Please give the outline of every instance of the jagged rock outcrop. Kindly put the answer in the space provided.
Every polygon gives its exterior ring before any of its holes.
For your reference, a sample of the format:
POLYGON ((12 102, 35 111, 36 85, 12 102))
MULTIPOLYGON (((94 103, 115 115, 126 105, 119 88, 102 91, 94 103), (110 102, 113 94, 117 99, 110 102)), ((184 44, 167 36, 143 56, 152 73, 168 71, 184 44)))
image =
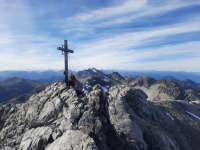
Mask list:
POLYGON ((115 86, 104 92, 100 85, 95 85, 92 92, 83 97, 79 97, 74 89, 68 89, 61 83, 54 83, 38 94, 31 96, 29 100, 25 103, 19 104, 7 104, 0 107, 0 149, 5 150, 53 150, 57 149, 64 150, 137 150, 196 150, 200 149, 200 145, 198 140, 200 138, 199 103, 197 102, 168 101, 156 102, 146 101, 147 96, 142 90, 119 85, 115 86))
POLYGON ((200 100, 200 95, 191 90, 185 90, 188 88, 180 86, 179 84, 169 79, 165 80, 165 79, 156 81, 155 79, 146 77, 144 76, 145 77, 140 77, 133 81, 128 84, 130 87, 134 87, 135 88, 140 89, 145 92, 148 97, 148 100, 152 101, 171 100, 184 100, 189 102, 192 101, 200 100))
POLYGON ((127 83, 128 86, 130 84, 128 83, 135 81, 137 79, 135 77, 129 76, 125 76, 124 78, 127 83))
POLYGON ((130 77, 132 76, 127 76, 124 78, 118 73, 116 72, 111 73, 113 74, 105 75, 93 75, 83 79, 84 78, 77 78, 82 80, 80 80, 81 83, 79 87, 82 88, 85 93, 87 93, 91 92, 94 85, 99 84, 101 85, 104 91, 115 85, 123 85, 140 89, 145 92, 148 97, 147 99, 151 101, 170 100, 184 100, 189 102, 192 101, 200 100, 200 95, 197 87, 196 85, 196 90, 189 90, 188 86, 184 86, 184 82, 176 80, 165 79, 159 80, 156 81, 154 78, 143 76, 136 78, 130 77))
POLYGON ((110 81, 110 80, 107 75, 93 75, 95 76, 91 76, 86 79, 85 82, 84 82, 80 85, 76 86, 79 87, 81 86, 82 87, 78 89, 81 89, 82 88, 85 93, 88 93, 92 91, 94 86, 97 84, 100 84, 103 89, 104 90, 108 89, 113 86, 115 85, 110 81))
POLYGON ((152 85, 156 83, 156 80, 153 78, 149 78, 145 76, 140 76, 142 77, 138 77, 134 82, 130 83, 131 86, 142 86, 146 88, 148 88, 152 85))
POLYGON ((123 84, 125 79, 117 72, 114 72, 108 75, 108 76, 112 82, 116 85, 122 85, 123 84))
POLYGON ((89 69, 81 71, 80 71, 76 74, 76 78, 80 81, 84 80, 83 81, 85 80, 83 79, 90 77, 90 76, 99 75, 106 75, 104 73, 97 69, 94 68, 90 69, 89 67, 89 69))
MULTIPOLYGON (((83 80, 81 80, 82 84, 83 92, 84 90, 86 94, 87 93, 91 92, 93 87, 95 86, 93 85, 100 84, 102 88, 104 91, 115 85, 128 85, 131 79, 132 82, 132 78, 128 78, 124 79, 119 73, 115 72, 111 73, 113 74, 105 75, 93 75, 83 80)), ((78 86, 80 86, 79 84, 78 86)))
POLYGON ((156 81, 157 85, 157 90, 161 93, 165 93, 171 97, 173 97, 175 99, 183 99, 184 97, 184 90, 182 89, 181 88, 178 84, 168 79, 166 80, 158 80, 156 81))

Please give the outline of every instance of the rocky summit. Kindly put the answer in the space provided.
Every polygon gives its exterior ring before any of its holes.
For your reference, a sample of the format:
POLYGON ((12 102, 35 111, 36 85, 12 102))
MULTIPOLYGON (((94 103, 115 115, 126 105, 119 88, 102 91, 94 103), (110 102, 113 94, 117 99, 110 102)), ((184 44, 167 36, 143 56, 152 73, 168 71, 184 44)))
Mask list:
MULTIPOLYGON (((78 96, 75 89, 67 89, 60 81, 49 86, 43 91, 35 95, 32 95, 26 103, 16 104, 9 103, 0 107, 0 149, 3 150, 200 150, 200 101, 191 101, 189 102, 177 100, 153 101, 147 101, 147 95, 140 89, 127 87, 123 85, 116 85, 107 90, 103 91, 102 87, 98 84, 93 86, 93 90, 85 96, 78 96)), ((154 81, 146 83, 151 85, 154 81)))

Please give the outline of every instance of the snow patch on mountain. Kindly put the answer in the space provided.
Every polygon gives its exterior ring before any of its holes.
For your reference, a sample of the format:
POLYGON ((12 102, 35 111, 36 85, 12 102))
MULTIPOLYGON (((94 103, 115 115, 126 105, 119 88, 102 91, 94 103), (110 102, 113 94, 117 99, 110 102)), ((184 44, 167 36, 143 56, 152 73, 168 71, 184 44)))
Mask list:
POLYGON ((194 114, 190 112, 186 111, 187 113, 200 120, 200 117, 199 117, 194 114))
POLYGON ((83 92, 88 94, 90 92, 84 88, 82 90, 83 92))
POLYGON ((111 80, 106 77, 105 78, 104 76, 103 81, 108 82, 111 80))
POLYGON ((105 90, 109 89, 109 86, 102 86, 103 91, 107 91, 105 90))
POLYGON ((93 68, 91 69, 95 72, 98 72, 93 68))
POLYGON ((174 121, 174 119, 170 114, 166 112, 166 113, 171 119, 172 120, 174 121))

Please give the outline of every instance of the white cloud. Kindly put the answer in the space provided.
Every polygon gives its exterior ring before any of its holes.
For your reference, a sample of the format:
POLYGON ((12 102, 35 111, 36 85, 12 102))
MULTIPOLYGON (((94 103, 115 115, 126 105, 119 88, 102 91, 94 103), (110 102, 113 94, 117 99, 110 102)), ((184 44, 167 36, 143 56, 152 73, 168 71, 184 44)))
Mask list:
POLYGON ((113 7, 105 8, 86 13, 82 13, 69 18, 64 19, 66 20, 61 21, 63 25, 61 27, 65 28, 70 27, 73 31, 77 30, 78 31, 83 31, 88 30, 89 27, 91 31, 98 27, 103 27, 114 26, 120 24, 128 23, 136 21, 137 22, 144 21, 143 17, 156 16, 160 16, 171 11, 181 8, 200 4, 200 1, 193 1, 173 0, 169 0, 165 2, 163 2, 159 5, 155 4, 153 5, 148 3, 147 0, 130 0, 126 1, 120 5, 113 7))
POLYGON ((77 59, 82 63, 82 65, 88 68, 94 67, 98 68, 102 68, 106 69, 107 67, 112 68, 118 67, 118 69, 126 69, 143 70, 147 69, 162 70, 175 70, 195 71, 195 68, 200 68, 200 53, 199 49, 200 45, 200 42, 190 42, 188 43, 170 46, 167 46, 155 49, 147 49, 139 51, 138 50, 122 51, 114 51, 103 53, 99 53, 95 55, 89 56, 91 55, 85 55, 84 58, 79 57, 81 58, 77 59), (187 55, 182 58, 183 57, 179 57, 176 55, 183 55, 181 54, 185 54, 187 55), (192 58, 187 56, 192 55, 192 58), (172 59, 171 57, 176 57, 172 59), (193 55, 191 54, 194 53, 193 55))
POLYGON ((118 15, 120 15, 132 12, 137 11, 143 8, 146 4, 147 0, 128 0, 123 3, 123 4, 113 7, 105 8, 98 10, 93 11, 88 14, 83 13, 76 16, 70 19, 78 21, 95 21, 101 19, 109 18, 118 15))
POLYGON ((94 27, 97 27, 112 26, 112 25, 128 23, 133 22, 137 22, 144 21, 144 19, 140 19, 140 18, 154 16, 160 16, 171 11, 184 7, 193 5, 197 5, 200 4, 200 1, 190 2, 187 1, 183 2, 179 1, 175 0, 177 1, 168 1, 167 4, 166 4, 159 6, 156 7, 151 5, 147 5, 142 9, 140 9, 140 11, 133 13, 131 13, 127 15, 116 17, 110 20, 110 19, 99 23, 94 27))
POLYGON ((179 34, 190 32, 195 32, 200 31, 200 22, 194 21, 193 22, 189 20, 187 23, 184 23, 170 26, 158 27, 150 29, 151 30, 136 32, 124 33, 113 36, 115 37, 110 38, 106 38, 102 40, 98 40, 94 42, 84 44, 84 43, 79 44, 78 42, 75 48, 77 49, 79 54, 76 56, 81 56, 86 54, 93 55, 97 55, 102 53, 106 53, 110 51, 123 51, 130 50, 130 47, 138 46, 141 45, 141 46, 146 44, 149 43, 159 42, 162 38, 179 34))
MULTIPOLYGON (((144 49, 137 49, 136 46, 144 46, 149 44, 156 46, 152 43, 158 43, 167 37, 185 33, 200 32, 200 19, 197 13, 188 18, 184 18, 179 22, 169 25, 161 25, 156 27, 137 29, 126 29, 122 27, 126 23, 141 23, 144 17, 152 16, 156 17, 177 9, 199 4, 200 0, 188 1, 178 0, 160 1, 155 3, 145 0, 131 0, 121 1, 117 5, 88 12, 83 12, 70 17, 68 15, 60 17, 58 10, 67 10, 66 8, 71 6, 65 7, 58 3, 49 3, 46 5, 31 6, 28 2, 17 0, 11 3, 9 1, 1 0, 0 11, 0 18, 1 22, 0 29, 0 70, 13 68, 20 69, 49 69, 57 65, 61 52, 55 49, 62 43, 64 38, 69 40, 69 48, 75 49, 74 57, 86 67, 109 68, 115 67, 122 68, 144 68, 153 67, 159 69, 163 69, 157 64, 160 64, 166 68, 176 68, 180 69, 178 66, 185 70, 193 69, 199 67, 197 64, 191 64, 199 62, 196 58, 189 58, 189 64, 182 63, 187 58, 178 58, 175 60, 169 60, 146 62, 142 62, 146 59, 158 59, 164 56, 170 57, 179 54, 193 53, 199 59, 199 42, 189 42, 182 44, 164 46, 160 48, 144 49), (120 28, 115 31, 107 33, 103 29, 109 27, 113 27, 118 24, 120 28), (84 39, 91 36, 94 39, 88 41, 84 39), (176 62, 176 66, 170 65, 170 62, 176 62), (43 25, 44 22, 48 22, 48 24, 43 25), (183 64, 188 68, 184 69, 183 64), (53 14, 49 18, 48 14, 53 14)), ((62 62, 58 69, 64 68, 62 62)))
POLYGON ((169 60, 149 62, 143 62, 134 64, 132 65, 130 63, 130 67, 129 67, 130 69, 138 70, 149 70, 166 71, 185 71, 200 72, 200 57, 196 58, 188 58, 173 60, 169 60), (131 68, 130 68, 131 66, 133 67, 131 68))

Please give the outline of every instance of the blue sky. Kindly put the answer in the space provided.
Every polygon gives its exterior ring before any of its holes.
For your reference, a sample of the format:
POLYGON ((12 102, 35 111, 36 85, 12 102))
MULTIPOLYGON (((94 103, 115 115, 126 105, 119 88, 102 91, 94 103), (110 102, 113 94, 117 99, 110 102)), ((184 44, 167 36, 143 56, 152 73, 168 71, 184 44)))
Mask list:
MULTIPOLYGON (((161 0, 70 0, 33 0, 17 0, 13 1, 9 0, 0 0, 0 70, 45 70, 50 69, 55 70, 61 55, 61 61, 58 67, 58 70, 64 69, 64 56, 56 49, 64 43, 64 39, 68 40, 68 47, 76 52, 70 55, 86 68, 111 69, 134 70, 180 71, 187 71, 200 72, 200 0, 169 0, 165 1, 161 0)), ((79 64, 71 58, 71 69, 76 70, 84 70, 79 64)))

